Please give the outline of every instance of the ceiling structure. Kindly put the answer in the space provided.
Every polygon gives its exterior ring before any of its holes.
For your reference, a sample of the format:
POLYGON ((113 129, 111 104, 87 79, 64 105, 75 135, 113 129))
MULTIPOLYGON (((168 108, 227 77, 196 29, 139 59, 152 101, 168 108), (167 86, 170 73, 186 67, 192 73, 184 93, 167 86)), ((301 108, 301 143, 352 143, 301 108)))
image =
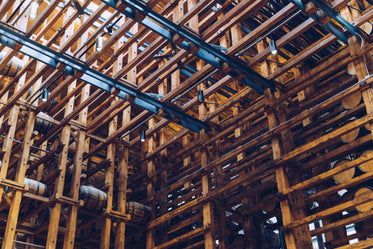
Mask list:
POLYGON ((359 166, 370 159, 372 106, 371 75, 373 68, 371 36, 372 30, 373 2, 368 0, 312 0, 308 1, 296 0, 148 0, 86 0, 17 0, 0 2, 0 78, 0 114, 2 154, 0 178, 0 221, 2 248, 37 248, 125 248, 192 248, 312 248, 312 243, 318 243, 320 248, 350 248, 348 243, 354 239, 364 248, 372 246, 368 224, 371 218, 371 166, 359 166), (337 163, 346 160, 343 166, 337 163))

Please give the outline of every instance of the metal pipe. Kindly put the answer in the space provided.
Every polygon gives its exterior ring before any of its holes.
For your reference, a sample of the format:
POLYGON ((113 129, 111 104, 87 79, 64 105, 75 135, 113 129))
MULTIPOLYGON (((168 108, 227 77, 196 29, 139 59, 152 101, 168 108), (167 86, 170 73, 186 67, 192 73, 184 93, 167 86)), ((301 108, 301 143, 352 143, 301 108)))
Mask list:
POLYGON ((47 248, 44 246, 39 245, 26 242, 21 241, 13 240, 14 243, 20 244, 27 245, 40 248, 47 248))
POLYGON ((334 35, 339 39, 346 43, 348 42, 346 36, 339 30, 330 23, 326 23, 325 25, 321 23, 317 14, 317 13, 310 15, 305 11, 303 3, 299 0, 291 0, 294 4, 298 6, 305 14, 312 18, 319 24, 329 31, 330 33, 334 35))
POLYGON ((209 124, 198 119, 182 111, 175 108, 168 104, 155 99, 140 91, 106 75, 70 57, 53 50, 52 49, 34 41, 0 24, 0 33, 1 37, 0 42, 5 45, 12 48, 16 43, 22 45, 18 52, 25 54, 54 68, 60 63, 66 66, 63 72, 70 75, 75 76, 75 72, 81 72, 81 80, 89 84, 108 92, 110 92, 114 89, 120 92, 117 96, 126 100, 128 96, 132 96, 135 98, 133 103, 145 109, 153 112, 157 114, 159 108, 168 114, 164 117, 176 122, 185 127, 193 131, 198 132, 202 129, 209 130, 209 124))
POLYGON ((355 36, 359 39, 361 39, 361 37, 358 32, 358 29, 356 28, 350 23, 336 12, 336 11, 321 0, 311 0, 313 3, 321 9, 329 16, 337 22, 347 30, 353 35, 355 36))
MULTIPOLYGON (((242 62, 236 58, 230 56, 218 50, 185 28, 174 23, 150 8, 140 1, 136 0, 120 0, 128 7, 122 12, 127 16, 135 20, 139 13, 140 13, 148 17, 141 20, 140 23, 144 26, 152 30, 164 38, 168 39, 169 41, 174 42, 174 38, 176 34, 179 35, 182 40, 178 45, 179 47, 188 51, 193 46, 199 48, 195 55, 217 68, 222 69, 223 63, 227 63, 233 69, 228 74, 236 79, 240 73, 245 75, 247 79, 242 82, 247 84, 250 83, 250 86, 263 95, 263 87, 270 88, 274 91, 278 84, 277 82, 269 80, 253 70, 244 66, 242 62)), ((100 0, 114 8, 116 8, 117 0, 100 0)))

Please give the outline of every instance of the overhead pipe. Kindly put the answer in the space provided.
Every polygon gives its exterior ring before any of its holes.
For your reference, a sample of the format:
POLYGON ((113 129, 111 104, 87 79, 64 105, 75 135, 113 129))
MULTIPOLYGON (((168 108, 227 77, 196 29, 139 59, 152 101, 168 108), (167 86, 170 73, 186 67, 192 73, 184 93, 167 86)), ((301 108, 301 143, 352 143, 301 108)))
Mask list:
POLYGON ((361 39, 361 35, 359 33, 358 29, 341 16, 332 8, 321 0, 311 0, 314 4, 322 10, 330 17, 338 23, 353 35, 360 39, 361 39))
MULTIPOLYGON (((361 35, 359 34, 359 30, 346 20, 342 17, 332 8, 326 4, 321 0, 311 0, 315 5, 327 15, 338 23, 353 35, 360 39, 362 39, 361 35)), ((347 44, 348 42, 347 38, 343 32, 333 25, 333 24, 329 22, 325 24, 322 24, 318 13, 315 13, 311 15, 305 11, 305 7, 302 1, 300 0, 290 0, 301 9, 303 10, 303 12, 312 18, 330 32, 345 43, 347 44)))
POLYGON ((11 48, 13 48, 20 45, 19 52, 27 55, 52 67, 57 69, 60 64, 67 66, 63 69, 63 73, 74 76, 78 74, 81 80, 101 89, 108 92, 112 92, 116 93, 118 97, 126 100, 131 97, 132 103, 137 105, 156 114, 165 114, 163 117, 179 124, 193 131, 198 132, 202 129, 209 130, 210 128, 208 124, 166 103, 160 101, 140 91, 89 67, 83 63, 79 62, 72 58, 53 50, 52 49, 34 41, 27 37, 3 25, 0 25, 0 43, 11 48))
POLYGON ((302 10, 305 14, 313 19, 320 25, 330 32, 332 34, 345 43, 348 43, 347 38, 344 34, 344 33, 328 22, 329 23, 324 24, 320 22, 320 18, 318 14, 317 13, 311 14, 310 14, 305 11, 305 7, 302 1, 300 0, 291 0, 291 2, 292 2, 302 10))
MULTIPOLYGON (((195 50, 195 55, 210 64, 219 69, 227 68, 227 73, 234 78, 239 79, 259 93, 263 94, 265 88, 269 88, 275 90, 277 86, 281 86, 277 82, 269 80, 253 70, 244 66, 239 60, 222 52, 206 42, 190 31, 174 23, 150 8, 140 1, 136 0, 121 0, 126 7, 122 12, 125 15, 135 20, 139 20, 140 23, 171 42, 177 43, 179 47, 188 51, 195 50), (141 14, 149 18, 138 19, 141 14), (242 75, 246 76, 244 80, 242 80, 242 75)), ((117 4, 120 0, 100 0, 114 8, 118 6, 117 4)))

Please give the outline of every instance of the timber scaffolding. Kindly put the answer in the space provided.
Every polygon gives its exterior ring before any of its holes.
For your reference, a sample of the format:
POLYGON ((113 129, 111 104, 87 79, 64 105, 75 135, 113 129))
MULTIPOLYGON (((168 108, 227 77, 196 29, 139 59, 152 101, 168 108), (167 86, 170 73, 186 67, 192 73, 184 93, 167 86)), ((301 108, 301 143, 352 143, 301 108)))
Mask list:
POLYGON ((371 0, 149 0, 22 0, 4 1, 0 2, 0 132, 1 154, 0 187, 0 238, 2 249, 21 248, 99 248, 103 249, 144 248, 207 248, 291 249, 296 248, 373 248, 373 242, 373 125, 373 50, 372 38, 373 4, 371 0))

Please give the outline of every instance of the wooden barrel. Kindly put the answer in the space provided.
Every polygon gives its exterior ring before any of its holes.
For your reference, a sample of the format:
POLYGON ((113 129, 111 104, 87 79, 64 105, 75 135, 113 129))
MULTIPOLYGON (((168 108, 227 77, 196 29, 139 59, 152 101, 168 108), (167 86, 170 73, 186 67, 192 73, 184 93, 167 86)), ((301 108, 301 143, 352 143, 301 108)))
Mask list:
MULTIPOLYGON (((335 175, 333 177, 334 181, 339 184, 342 183, 343 183, 353 178, 355 174, 355 167, 351 168, 335 175)), ((339 161, 333 166, 333 168, 338 167, 345 165, 345 164, 351 162, 348 160, 344 159, 339 161)))
POLYGON ((366 130, 370 132, 371 131, 370 126, 370 124, 366 124, 364 127, 366 130))
POLYGON ((361 29, 369 35, 372 34, 373 28, 372 23, 368 22, 366 22, 360 26, 361 29))
POLYGON ((278 202, 278 198, 272 194, 267 194, 262 198, 263 202, 263 210, 268 213, 269 213, 275 210, 276 206, 278 202))
MULTIPOLYGON (((370 160, 366 162, 361 164, 358 166, 361 171, 366 172, 373 171, 373 160, 370 160)), ((373 153, 373 150, 367 150, 363 152, 360 156, 361 157, 367 157, 368 155, 373 153)))
MULTIPOLYGON (((373 196, 373 190, 371 187, 365 186, 367 187, 362 187, 357 190, 354 194, 354 198, 353 196, 354 201, 360 201, 368 198, 372 198, 373 196)), ((365 212, 370 211, 373 207, 373 201, 369 201, 363 204, 359 205, 358 205, 355 207, 357 211, 361 212, 365 212)))
POLYGON ((360 128, 356 128, 358 129, 355 129, 347 133, 342 136, 341 137, 341 141, 345 143, 350 143, 357 139, 359 135, 360 131, 360 128))
MULTIPOLYGON (((38 117, 36 117, 34 127, 34 129, 40 133, 45 134, 50 130, 53 128, 53 123, 42 118, 38 117)), ((39 115, 43 117, 52 119, 51 117, 46 114, 42 112, 40 112, 39 115)))
MULTIPOLYGON (((356 69, 353 62, 352 62, 348 64, 347 67, 347 73, 352 76, 355 76, 356 74, 356 69)), ((346 109, 348 109, 347 107, 346 109)))
POLYGON ((47 192, 47 186, 44 184, 35 180, 27 178, 24 179, 24 184, 30 185, 29 186, 29 190, 28 192, 35 195, 41 196, 45 196, 47 192))
POLYGON ((362 97, 361 92, 357 91, 359 92, 356 92, 343 98, 341 102, 343 107, 346 109, 352 109, 359 105, 361 101, 362 97))
POLYGON ((86 186, 82 185, 79 190, 79 194, 80 198, 84 201, 84 206, 89 209, 92 210, 99 210, 106 206, 107 198, 107 194, 104 192, 94 187, 90 186, 86 186))
MULTIPOLYGON (((24 64, 22 60, 16 57, 13 57, 4 67, 0 69, 0 74, 3 75, 11 77, 13 77, 23 68, 24 64)), ((0 61, 4 58, 5 54, 6 53, 0 53, 0 61)))
POLYGON ((61 137, 59 136, 58 136, 54 137, 54 138, 50 140, 50 144, 49 149, 51 151, 55 150, 61 147, 62 145, 61 141, 61 137))
POLYGON ((127 201, 126 204, 126 213, 131 215, 131 221, 135 222, 136 223, 144 223, 150 221, 151 215, 151 209, 147 206, 137 202, 131 201, 127 201))

